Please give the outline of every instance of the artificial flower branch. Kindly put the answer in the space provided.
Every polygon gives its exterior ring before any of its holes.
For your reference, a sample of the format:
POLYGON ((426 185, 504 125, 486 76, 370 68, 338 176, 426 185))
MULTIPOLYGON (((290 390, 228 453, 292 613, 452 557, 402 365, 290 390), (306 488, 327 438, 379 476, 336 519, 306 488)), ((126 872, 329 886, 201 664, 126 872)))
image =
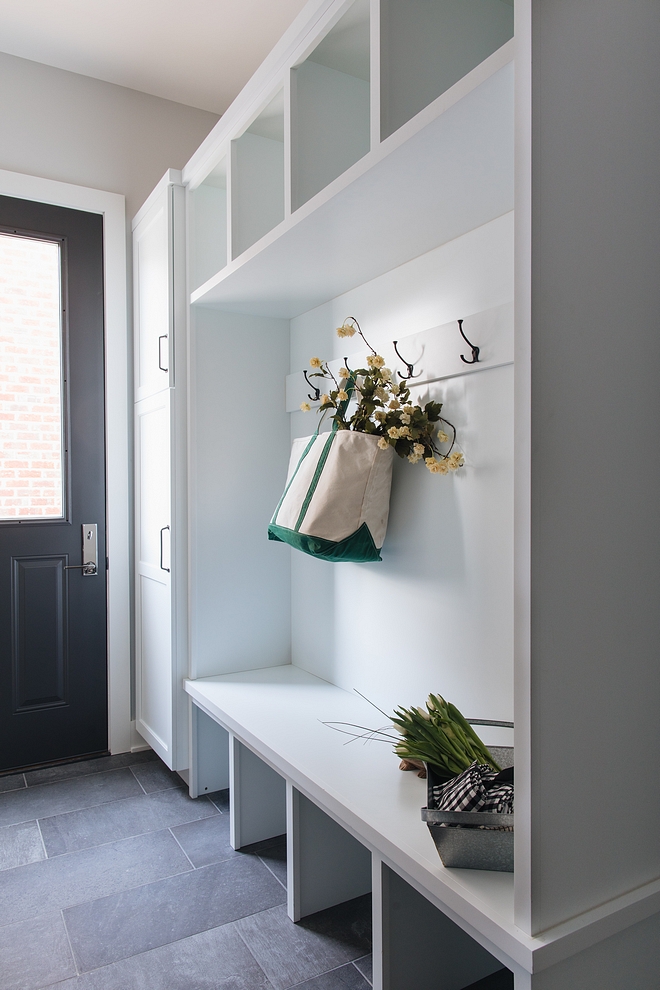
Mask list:
MULTIPOLYGON (((308 377, 323 379, 334 384, 328 393, 321 394, 319 410, 323 416, 330 414, 338 429, 356 431, 378 436, 378 446, 385 451, 391 445, 398 455, 416 463, 423 460, 430 473, 446 474, 464 465, 463 454, 455 448, 456 428, 441 415, 442 403, 430 401, 423 406, 411 402, 407 379, 399 374, 400 381, 396 383, 390 369, 385 366, 385 359, 375 351, 364 335, 357 320, 349 316, 336 331, 339 338, 348 338, 358 334, 371 352, 366 359, 366 368, 350 369, 346 357, 337 379, 325 361, 315 356, 309 362, 314 371, 308 377), (355 395, 358 399, 351 416, 348 415, 350 401, 355 395), (451 436, 442 428, 436 429, 441 423, 451 431, 451 436), (436 444, 447 446, 443 452, 436 444)), ((311 405, 304 401, 300 407, 303 412, 310 411, 311 405)))

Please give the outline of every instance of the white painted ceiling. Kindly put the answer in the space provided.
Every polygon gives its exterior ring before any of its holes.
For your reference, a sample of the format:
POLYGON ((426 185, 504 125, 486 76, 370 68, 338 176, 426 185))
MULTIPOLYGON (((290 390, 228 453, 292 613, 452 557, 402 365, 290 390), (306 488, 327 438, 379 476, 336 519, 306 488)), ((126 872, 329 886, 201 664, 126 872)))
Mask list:
POLYGON ((223 113, 305 4, 305 0, 0 0, 0 51, 117 84, 216 113, 223 113))

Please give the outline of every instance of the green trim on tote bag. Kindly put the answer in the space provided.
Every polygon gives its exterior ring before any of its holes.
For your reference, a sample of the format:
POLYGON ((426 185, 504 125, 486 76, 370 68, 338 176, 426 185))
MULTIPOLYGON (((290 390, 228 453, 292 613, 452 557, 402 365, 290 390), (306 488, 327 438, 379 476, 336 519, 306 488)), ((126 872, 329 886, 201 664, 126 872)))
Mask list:
POLYGON ((300 458, 298 463, 288 483, 272 517, 271 523, 274 523, 286 496, 301 466, 303 461, 311 449, 316 439, 320 434, 318 427, 315 433, 314 433, 300 458))
MULTIPOLYGON (((332 428, 316 467, 313 477, 302 505, 300 513, 295 526, 295 532, 299 531, 319 482, 322 473, 329 455, 330 449, 338 431, 338 422, 334 420, 332 428)), ((355 387, 355 378, 352 373, 347 380, 345 390, 347 394, 347 399, 341 402, 337 408, 339 413, 344 416, 347 409, 355 387)), ((272 521, 274 523, 280 506, 278 507, 272 521)), ((314 437, 319 436, 320 423, 314 437)), ((310 444, 303 455, 302 460, 310 448, 310 444)), ((280 505, 285 497, 283 496, 280 505)))
POLYGON ((301 508, 295 527, 295 532, 299 531, 319 482, 321 475, 326 463, 331 447, 336 435, 336 427, 331 432, 325 444, 317 465, 309 487, 301 508))
POLYGON ((305 534, 280 526, 271 523, 268 528, 268 536, 269 540, 286 543, 299 550, 315 557, 332 562, 369 562, 382 560, 379 552, 375 545, 370 531, 366 523, 362 523, 358 530, 341 541, 336 542, 305 534))

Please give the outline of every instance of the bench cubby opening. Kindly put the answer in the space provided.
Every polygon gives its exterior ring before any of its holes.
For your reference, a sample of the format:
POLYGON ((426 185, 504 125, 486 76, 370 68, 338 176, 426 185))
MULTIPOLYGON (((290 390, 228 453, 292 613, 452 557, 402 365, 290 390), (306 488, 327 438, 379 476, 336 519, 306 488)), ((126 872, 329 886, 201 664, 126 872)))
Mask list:
POLYGON ((382 862, 379 897, 381 917, 377 922, 382 926, 377 940, 382 944, 382 985, 385 990, 450 990, 468 990, 474 984, 502 970, 502 963, 398 874, 382 862))

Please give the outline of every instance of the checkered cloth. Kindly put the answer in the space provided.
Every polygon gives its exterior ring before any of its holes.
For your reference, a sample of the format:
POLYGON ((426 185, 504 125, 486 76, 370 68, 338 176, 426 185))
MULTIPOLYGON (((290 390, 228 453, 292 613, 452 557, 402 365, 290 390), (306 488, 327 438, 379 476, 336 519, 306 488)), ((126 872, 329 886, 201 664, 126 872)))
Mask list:
POLYGON ((446 783, 432 788, 433 804, 434 809, 446 811, 476 811, 506 814, 514 811, 514 786, 512 781, 502 781, 501 774, 486 765, 480 765, 475 761, 468 769, 446 783))

